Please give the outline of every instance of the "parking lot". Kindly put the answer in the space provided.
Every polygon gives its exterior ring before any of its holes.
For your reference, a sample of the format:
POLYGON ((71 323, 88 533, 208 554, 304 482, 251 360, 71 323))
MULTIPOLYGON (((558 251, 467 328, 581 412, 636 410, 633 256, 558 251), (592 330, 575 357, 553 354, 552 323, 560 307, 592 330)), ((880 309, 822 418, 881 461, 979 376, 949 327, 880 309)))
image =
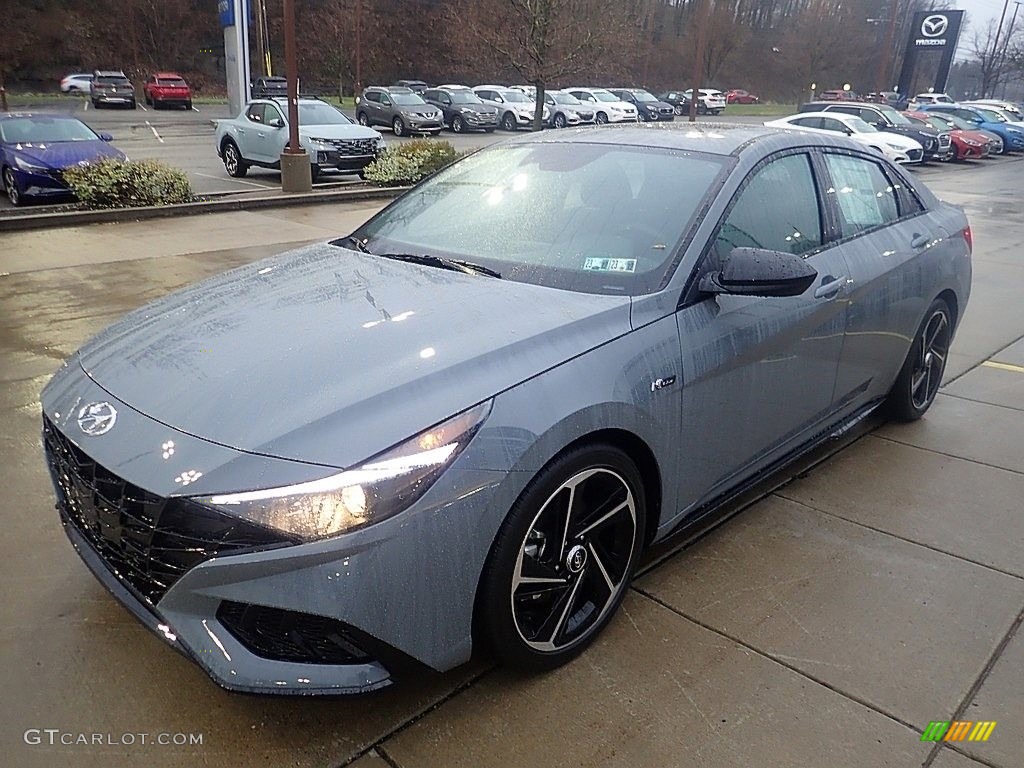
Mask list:
MULTIPOLYGON (((1024 754, 1024 557, 1024 332, 1021 158, 1001 158, 966 166, 932 166, 915 171, 942 197, 966 208, 975 238, 972 298, 950 355, 943 388, 927 418, 910 426, 880 424, 811 470, 781 477, 777 490, 694 543, 661 548, 635 583, 618 616, 589 652, 557 672, 529 677, 496 669, 483 657, 446 675, 425 676, 359 699, 289 699, 228 694, 145 630, 93 579, 62 533, 39 443, 40 390, 54 370, 85 340, 128 310, 186 284, 297 245, 345 233, 376 211, 375 204, 222 213, 188 219, 187 238, 176 219, 4 234, 0 258, 0 411, 7 426, 1 437, 0 507, 6 512, 0 540, 0 577, 8 595, 0 608, 0 644, 4 764, 19 766, 350 765, 366 768, 429 766, 912 766, 1013 768, 1024 754), (921 733, 934 720, 997 721, 986 743, 921 743, 921 733), (104 734, 99 744, 66 744, 26 735, 48 729, 65 734, 104 734), (143 744, 137 734, 201 734, 202 745, 143 744)), ((213 153, 209 121, 224 111, 199 105, 200 113, 87 111, 82 117, 133 157, 159 157, 187 169, 198 192, 235 191, 238 185, 277 186, 278 174, 258 171, 242 181, 228 178, 213 153)), ((503 137, 499 134, 452 137, 459 148, 503 137)))
MULTIPOLYGON (((45 103, 24 107, 25 111, 74 114, 97 132, 109 132, 113 137, 113 145, 125 152, 131 159, 155 159, 185 170, 197 195, 250 192, 265 189, 280 189, 280 172, 254 167, 244 179, 232 178, 226 172, 215 148, 213 120, 229 117, 227 104, 196 104, 191 112, 179 109, 155 110, 140 103, 138 109, 112 108, 94 109, 87 98, 69 97, 55 97, 45 103)), ((506 138, 508 133, 500 131, 489 134, 480 132, 457 135, 445 130, 440 137, 451 142, 460 153, 506 138)), ((359 177, 353 174, 330 173, 324 176, 317 188, 330 184, 359 182, 359 177)), ((393 142, 409 141, 417 137, 397 138, 385 128, 382 133, 386 145, 393 142)), ((0 208, 11 208, 9 201, 0 194, 0 208)))

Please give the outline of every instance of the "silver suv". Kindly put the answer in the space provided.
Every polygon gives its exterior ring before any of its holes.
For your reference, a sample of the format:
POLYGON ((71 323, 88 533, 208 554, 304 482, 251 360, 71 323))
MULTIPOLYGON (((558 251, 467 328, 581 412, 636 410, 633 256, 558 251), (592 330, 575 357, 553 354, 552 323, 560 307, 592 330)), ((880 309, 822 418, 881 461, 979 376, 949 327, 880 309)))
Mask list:
MULTIPOLYGON (((502 86, 488 85, 473 87, 473 92, 482 100, 485 105, 493 107, 498 110, 500 127, 507 131, 517 131, 520 127, 527 128, 532 126, 536 106, 535 101, 520 90, 502 86)), ((549 110, 545 107, 543 111, 542 123, 547 124, 550 116, 549 110)))
POLYGON ((362 126, 385 125, 391 127, 397 137, 411 133, 440 133, 443 127, 443 116, 441 110, 429 104, 410 88, 397 86, 388 87, 375 86, 366 88, 356 102, 356 119, 362 126))
POLYGON ((95 70, 90 87, 90 96, 93 107, 97 109, 108 104, 126 106, 131 109, 136 109, 136 98, 134 86, 122 71, 107 71, 95 70))

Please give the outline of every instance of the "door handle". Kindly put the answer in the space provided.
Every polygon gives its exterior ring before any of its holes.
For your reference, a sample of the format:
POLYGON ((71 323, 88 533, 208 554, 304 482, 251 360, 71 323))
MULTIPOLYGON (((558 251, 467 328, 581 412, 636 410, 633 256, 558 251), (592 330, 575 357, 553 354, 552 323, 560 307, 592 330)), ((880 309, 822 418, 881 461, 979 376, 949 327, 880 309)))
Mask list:
POLYGON ((834 278, 818 287, 813 294, 815 298, 834 298, 843 286, 847 284, 848 280, 845 276, 838 278, 834 278))
POLYGON ((919 249, 925 247, 930 242, 931 238, 927 233, 923 234, 914 233, 911 245, 914 249, 919 249))

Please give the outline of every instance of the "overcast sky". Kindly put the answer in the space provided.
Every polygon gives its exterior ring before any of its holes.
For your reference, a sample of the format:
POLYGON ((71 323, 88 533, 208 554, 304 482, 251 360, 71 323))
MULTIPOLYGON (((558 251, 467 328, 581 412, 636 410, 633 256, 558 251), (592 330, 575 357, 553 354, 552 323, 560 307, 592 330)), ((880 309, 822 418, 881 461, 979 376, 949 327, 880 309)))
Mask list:
MULTIPOLYGON (((976 30, 983 30, 990 21, 998 22, 1005 0, 960 0, 956 2, 951 2, 948 7, 966 10, 968 26, 961 35, 956 58, 961 59, 969 57, 967 49, 976 30)), ((1015 7, 1014 0, 1010 0, 1007 10, 1004 26, 1009 24, 1015 7)), ((1017 28, 1024 24, 1024 3, 1017 16, 1017 28)))

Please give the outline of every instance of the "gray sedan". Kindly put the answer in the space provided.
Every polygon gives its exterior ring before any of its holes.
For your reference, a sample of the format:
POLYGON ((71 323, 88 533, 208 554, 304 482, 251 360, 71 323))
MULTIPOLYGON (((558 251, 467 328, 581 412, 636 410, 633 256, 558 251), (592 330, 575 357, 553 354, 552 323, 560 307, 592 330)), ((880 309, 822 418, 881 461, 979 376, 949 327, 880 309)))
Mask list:
POLYGON ((505 663, 532 670, 562 665, 584 650, 614 616, 643 550, 673 534, 705 526, 717 510, 771 472, 881 408, 897 420, 917 420, 931 407, 971 284, 971 234, 965 217, 887 160, 846 139, 752 127, 635 126, 517 137, 464 158, 406 193, 351 235, 246 265, 145 306, 103 332, 70 358, 43 391, 43 441, 66 534, 90 569, 147 627, 229 689, 273 693, 352 693, 384 687, 410 668, 451 669, 483 644, 505 663))

